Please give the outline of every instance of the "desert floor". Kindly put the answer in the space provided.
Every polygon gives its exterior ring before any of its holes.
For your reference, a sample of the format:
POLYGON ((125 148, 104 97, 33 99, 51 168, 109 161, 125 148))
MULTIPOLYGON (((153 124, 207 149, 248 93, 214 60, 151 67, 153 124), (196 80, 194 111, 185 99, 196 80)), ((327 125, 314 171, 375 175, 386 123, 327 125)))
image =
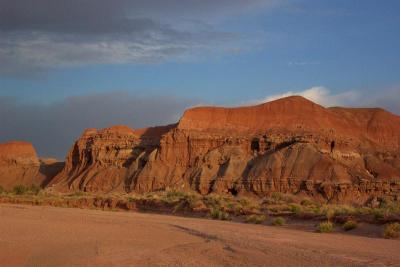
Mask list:
POLYGON ((323 234, 277 227, 171 216, 125 212, 113 212, 39 206, 41 207, 1 204, 0 209, 0 266, 400 266, 400 241, 339 234, 323 234))

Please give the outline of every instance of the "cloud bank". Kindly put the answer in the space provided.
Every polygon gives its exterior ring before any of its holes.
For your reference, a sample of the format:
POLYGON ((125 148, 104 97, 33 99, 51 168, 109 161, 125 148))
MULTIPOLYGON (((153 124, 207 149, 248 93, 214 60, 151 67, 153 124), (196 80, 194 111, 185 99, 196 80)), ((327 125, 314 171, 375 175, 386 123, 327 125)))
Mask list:
POLYGON ((229 32, 218 29, 218 22, 226 18, 250 10, 275 4, 276 0, 221 0, 217 1, 177 0, 168 1, 158 0, 47 0, 0 0, 0 63, 0 74, 11 74, 41 71, 53 68, 95 64, 112 64, 160 62, 173 58, 178 58, 199 53, 199 51, 211 51, 220 50, 227 51, 240 50, 240 38, 237 33, 229 32))

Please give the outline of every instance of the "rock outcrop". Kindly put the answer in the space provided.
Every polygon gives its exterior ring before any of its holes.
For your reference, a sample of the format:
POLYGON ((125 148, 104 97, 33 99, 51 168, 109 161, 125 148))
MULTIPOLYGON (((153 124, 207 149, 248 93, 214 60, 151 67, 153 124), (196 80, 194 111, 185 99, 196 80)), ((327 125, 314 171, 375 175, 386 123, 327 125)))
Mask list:
POLYGON ((123 126, 113 127, 101 130, 88 129, 74 145, 67 157, 65 168, 51 183, 52 187, 59 190, 79 190, 95 192, 128 191, 145 192, 175 188, 199 191, 202 195, 208 193, 269 195, 273 192, 278 192, 308 195, 318 199, 334 202, 364 202, 373 197, 400 198, 400 117, 381 109, 325 108, 298 96, 294 96, 251 107, 229 108, 202 107, 187 110, 176 125, 138 130, 133 130, 123 126))
POLYGON ((63 163, 60 163, 54 160, 45 160, 39 159, 33 146, 29 142, 15 141, 0 144, 0 186, 8 191, 17 185, 31 186, 32 185, 44 186, 63 168, 63 163))

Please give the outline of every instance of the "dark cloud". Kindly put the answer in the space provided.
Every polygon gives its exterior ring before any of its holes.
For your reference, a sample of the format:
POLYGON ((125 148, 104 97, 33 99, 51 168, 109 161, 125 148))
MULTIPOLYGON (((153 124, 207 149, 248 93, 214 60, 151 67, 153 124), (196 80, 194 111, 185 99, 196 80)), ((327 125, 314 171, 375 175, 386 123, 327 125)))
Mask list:
POLYGON ((49 105, 31 104, 22 103, 12 98, 0 97, 0 142, 11 140, 24 140, 32 142, 41 156, 54 156, 60 159, 64 157, 76 138, 87 128, 102 128, 120 124, 127 125, 133 128, 139 128, 157 125, 163 125, 177 122, 185 108, 195 104, 195 100, 170 97, 142 97, 123 92, 109 93, 70 97, 62 101, 55 102, 49 105))
POLYGON ((216 1, 206 0, 173 0, 169 1, 159 0, 39 0, 0 0, 0 58, 1 64, 0 73, 14 73, 47 69, 57 67, 67 67, 85 64, 111 64, 159 62, 188 52, 211 49, 225 49, 229 51, 241 45, 237 34, 220 30, 215 26, 215 21, 239 12, 249 9, 275 3, 275 0, 220 0, 216 1))

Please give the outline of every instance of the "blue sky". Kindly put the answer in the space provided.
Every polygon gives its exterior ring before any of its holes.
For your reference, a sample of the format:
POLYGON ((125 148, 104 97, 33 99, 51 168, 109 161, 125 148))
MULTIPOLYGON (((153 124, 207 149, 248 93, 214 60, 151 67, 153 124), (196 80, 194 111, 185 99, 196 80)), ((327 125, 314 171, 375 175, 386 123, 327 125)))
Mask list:
MULTIPOLYGON (((343 0, 324 1, 308 0, 194 1, 172 1, 168 7, 161 0, 145 1, 131 1, 117 0, 111 9, 105 0, 97 1, 89 0, 87 6, 79 6, 79 0, 68 1, 56 0, 64 8, 60 10, 48 0, 26 1, 29 5, 17 4, 10 0, 5 0, 0 4, 0 56, 4 64, 0 69, 0 98, 9 99, 13 104, 7 110, 13 114, 24 108, 48 109, 84 98, 90 108, 99 102, 90 102, 91 96, 98 101, 98 96, 106 95, 109 99, 115 94, 115 116, 91 126, 105 127, 118 117, 118 97, 124 95, 133 101, 144 101, 159 99, 164 104, 167 98, 177 104, 169 119, 156 117, 140 122, 121 115, 121 123, 141 127, 147 124, 168 123, 178 119, 180 110, 195 104, 240 105, 289 94, 303 94, 324 105, 381 106, 399 114, 400 90, 400 2, 395 0, 376 1, 368 0, 343 0), (110 23, 100 21, 98 17, 109 19, 110 23)), ((19 127, 31 127, 22 121, 14 130, 0 132, 0 140, 9 140, 19 127)), ((78 126, 71 136, 78 136, 84 126, 78 126)), ((20 138, 34 139, 27 134, 20 138)), ((44 120, 37 119, 37 123, 48 123, 44 120)), ((57 154, 56 149, 50 154, 57 154)))

